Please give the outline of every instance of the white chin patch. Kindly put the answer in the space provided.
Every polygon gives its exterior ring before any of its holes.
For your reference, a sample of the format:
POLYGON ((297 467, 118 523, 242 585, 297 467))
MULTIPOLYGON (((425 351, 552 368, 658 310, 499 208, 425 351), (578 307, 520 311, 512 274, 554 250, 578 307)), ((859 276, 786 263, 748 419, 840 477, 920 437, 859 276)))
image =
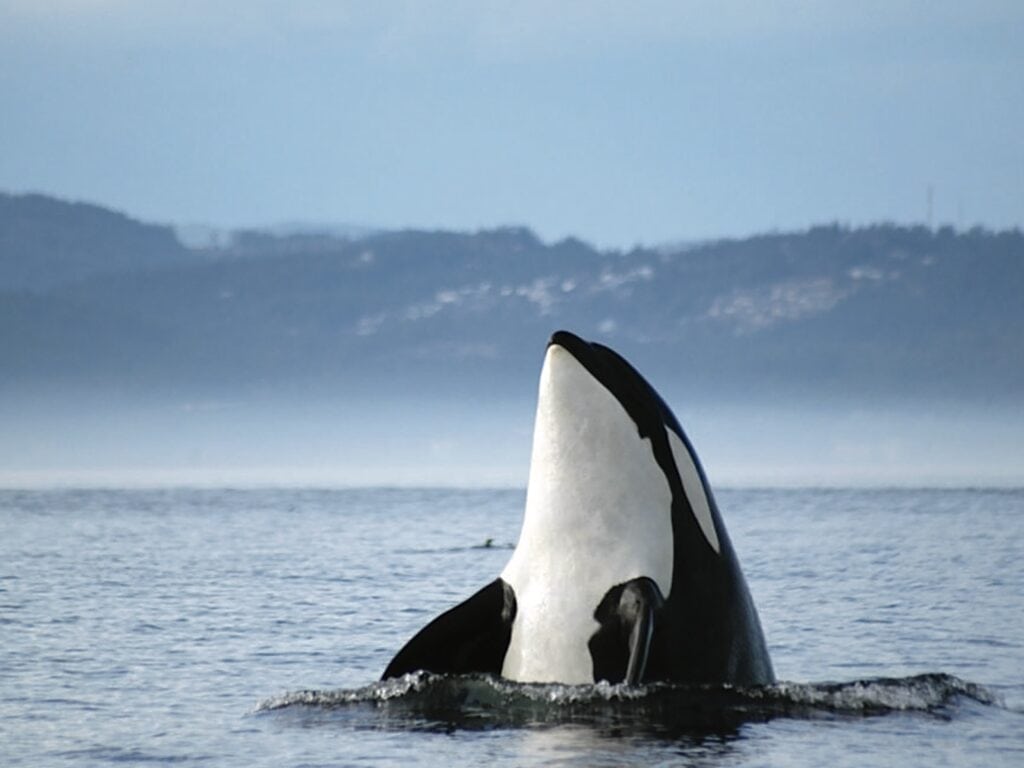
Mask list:
POLYGON ((673 457, 688 501, 700 528, 709 544, 716 553, 720 555, 720 545, 706 492, 695 462, 685 443, 672 429, 666 429, 673 457))
POLYGON ((650 439, 640 439, 637 426, 619 402, 564 347, 550 346, 542 370, 526 506, 520 540, 502 576, 516 594, 517 612, 502 675, 518 681, 578 683, 592 682, 592 663, 587 642, 599 626, 593 614, 610 587, 644 575, 654 580, 666 598, 672 586, 673 548, 670 487, 653 454, 650 439))

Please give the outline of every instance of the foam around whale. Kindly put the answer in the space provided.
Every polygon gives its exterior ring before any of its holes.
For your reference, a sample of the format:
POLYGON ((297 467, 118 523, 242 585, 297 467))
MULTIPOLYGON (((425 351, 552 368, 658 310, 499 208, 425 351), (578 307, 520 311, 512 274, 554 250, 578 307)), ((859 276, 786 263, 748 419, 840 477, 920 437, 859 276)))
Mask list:
POLYGON ((668 737, 686 734, 728 734, 744 724, 782 718, 817 719, 857 718, 911 712, 939 718, 953 718, 961 705, 999 706, 998 698, 984 687, 941 672, 900 678, 879 678, 841 682, 807 683, 786 682, 747 688, 724 685, 687 685, 662 683, 634 686, 600 683, 592 685, 521 684, 486 675, 442 675, 415 673, 354 689, 295 691, 263 701, 256 712, 295 718, 304 723, 321 721, 363 729, 464 730, 541 727, 570 724, 668 737))

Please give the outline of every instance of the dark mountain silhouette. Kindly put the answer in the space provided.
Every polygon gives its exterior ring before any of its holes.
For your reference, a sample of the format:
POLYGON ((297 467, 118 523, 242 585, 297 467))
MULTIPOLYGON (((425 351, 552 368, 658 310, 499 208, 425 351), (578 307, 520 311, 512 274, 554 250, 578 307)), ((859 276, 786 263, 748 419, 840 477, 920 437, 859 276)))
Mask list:
POLYGON ((178 242, 171 227, 140 223, 124 215, 88 203, 68 203, 38 194, 14 195, 0 193, 0 290, 6 293, 26 291, 46 291, 58 285, 98 274, 153 269, 187 260, 193 255, 178 242))
POLYGON ((283 391, 327 393, 388 393, 423 396, 483 392, 526 397, 532 394, 545 339, 561 326, 617 347, 660 384, 706 398, 743 399, 769 397, 961 398, 977 402, 1019 399, 1024 390, 1024 239, 1020 231, 997 232, 883 225, 855 229, 833 225, 674 249, 598 250, 576 239, 547 244, 523 227, 469 233, 394 231, 351 240, 326 234, 237 233, 225 248, 199 250, 182 247, 169 227, 142 223, 96 206, 67 203, 37 195, 0 195, 0 387, 9 392, 85 386, 140 393, 283 391))

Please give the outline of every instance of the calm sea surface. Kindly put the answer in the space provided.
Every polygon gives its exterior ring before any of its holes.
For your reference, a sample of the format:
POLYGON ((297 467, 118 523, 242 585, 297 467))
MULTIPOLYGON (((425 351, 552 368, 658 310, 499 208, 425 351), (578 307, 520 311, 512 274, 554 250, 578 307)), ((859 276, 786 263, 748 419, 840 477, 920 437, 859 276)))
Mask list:
POLYGON ((487 679, 422 677, 374 684, 392 654, 425 622, 498 575, 518 535, 524 494, 508 491, 320 490, 0 491, 0 766, 180 764, 222 766, 625 764, 768 765, 1024 765, 1024 490, 720 491, 717 498, 760 613, 781 685, 758 691, 512 685, 487 679))

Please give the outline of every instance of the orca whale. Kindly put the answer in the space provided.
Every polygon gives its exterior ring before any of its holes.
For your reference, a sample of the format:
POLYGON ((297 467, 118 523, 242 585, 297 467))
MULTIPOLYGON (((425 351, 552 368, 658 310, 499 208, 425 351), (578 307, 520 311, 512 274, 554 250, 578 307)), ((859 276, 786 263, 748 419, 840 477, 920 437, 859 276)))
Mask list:
POLYGON ((541 374, 524 519, 518 544, 499 577, 462 603, 437 617, 408 641, 387 666, 382 680, 419 670, 441 673, 489 673, 520 682, 594 683, 599 681, 634 684, 657 681, 751 685, 773 683, 773 670, 758 616, 701 464, 673 413, 651 386, 626 360, 607 347, 560 330, 549 341, 541 374))

